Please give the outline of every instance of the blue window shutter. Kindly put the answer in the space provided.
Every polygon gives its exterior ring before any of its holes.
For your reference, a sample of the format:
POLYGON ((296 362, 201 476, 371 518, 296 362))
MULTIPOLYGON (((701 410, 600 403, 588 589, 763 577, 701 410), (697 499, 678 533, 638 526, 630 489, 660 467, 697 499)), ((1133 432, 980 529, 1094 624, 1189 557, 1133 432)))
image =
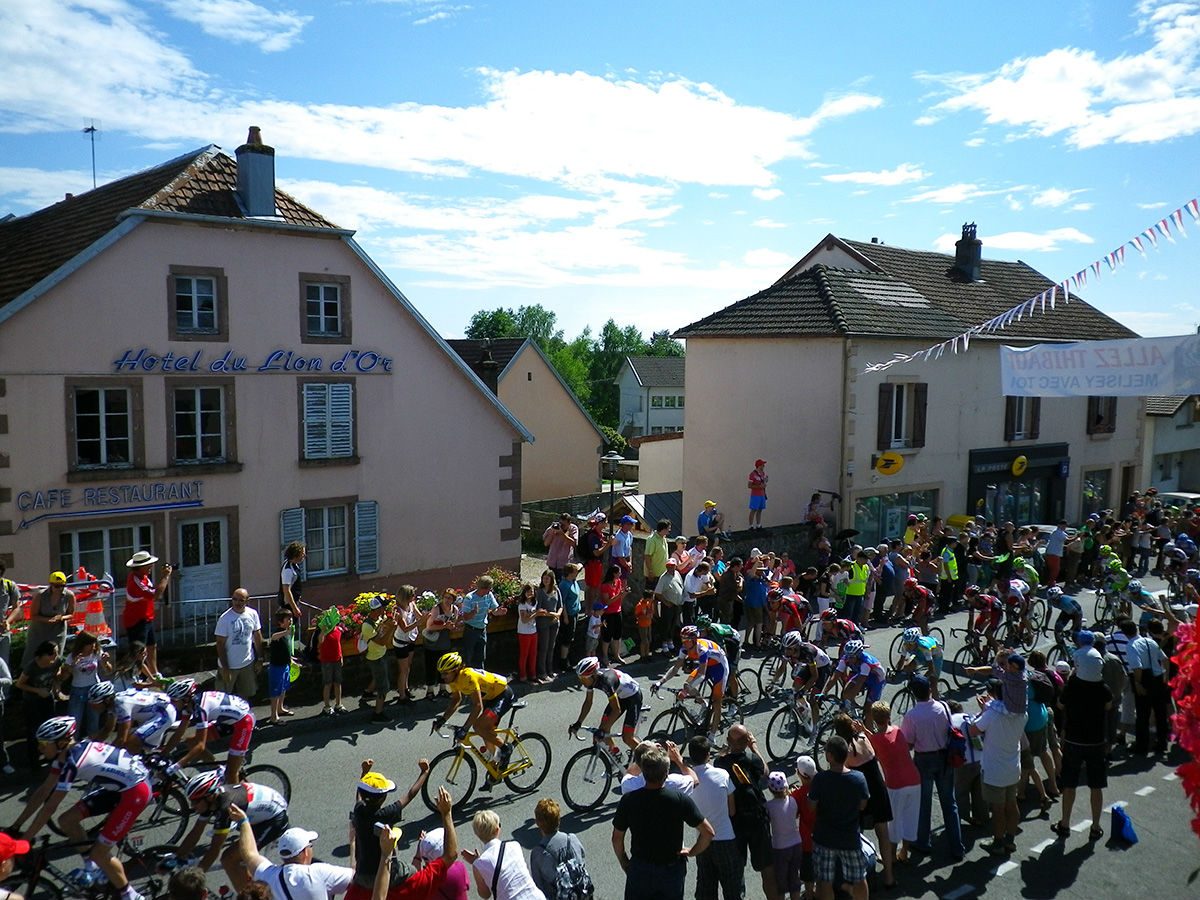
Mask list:
POLYGON ((354 385, 350 383, 335 383, 329 385, 329 442, 328 455, 332 457, 352 457, 355 451, 353 440, 353 397, 354 385))
POLYGON ((328 384, 307 383, 302 386, 303 394, 303 458, 308 459, 328 458, 329 454, 329 405, 328 384))
POLYGON ((355 503, 355 568, 358 575, 379 571, 378 512, 378 505, 375 500, 355 503))
MULTIPOLYGON (((280 550, 281 566, 282 568, 283 549, 293 541, 304 541, 306 536, 305 525, 305 516, 303 508, 291 508, 280 511, 280 550)), ((301 563, 301 578, 306 577, 305 564, 301 563)))

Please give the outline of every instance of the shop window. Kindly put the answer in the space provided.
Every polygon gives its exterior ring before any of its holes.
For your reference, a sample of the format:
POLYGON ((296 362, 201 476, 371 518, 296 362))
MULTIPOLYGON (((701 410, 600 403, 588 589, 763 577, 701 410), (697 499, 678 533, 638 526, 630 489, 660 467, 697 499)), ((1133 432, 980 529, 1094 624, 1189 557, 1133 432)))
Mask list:
POLYGON ((925 442, 928 383, 884 383, 879 385, 877 449, 883 450, 924 447, 925 442))
POLYGON ((1038 438, 1040 431, 1040 413, 1041 397, 1007 397, 1005 408, 1004 440, 1008 442, 1023 440, 1033 440, 1038 438))
POLYGON ((1086 429, 1086 434, 1105 434, 1115 432, 1117 397, 1088 397, 1086 429))
POLYGON ((127 570, 126 563, 137 550, 149 549, 154 546, 152 525, 147 523, 104 528, 91 528, 60 532, 58 536, 59 549, 57 566, 60 571, 71 573, 82 567, 90 573, 99 577, 106 573, 121 575, 113 585, 119 594, 124 594, 125 582, 123 577, 127 570))
POLYGON ((938 490, 931 490, 894 493, 857 499, 854 508, 854 528, 860 533, 855 538, 856 542, 865 545, 872 545, 895 538, 903 538, 908 516, 922 514, 931 519, 938 514, 938 490))
POLYGON ((357 501, 351 498, 342 501, 313 501, 296 508, 283 510, 280 517, 280 545, 285 546, 296 539, 306 544, 305 578, 354 573, 359 575, 379 571, 378 504, 374 501, 357 501))
POLYGON ((349 343, 351 339, 350 277, 324 274, 301 273, 300 278, 301 300, 301 329, 302 341, 310 343, 349 343))
POLYGON ((198 384, 169 382, 169 435, 173 464, 182 465, 227 462, 235 459, 233 417, 233 383, 227 382, 198 384))
POLYGON ((227 281, 222 268, 171 266, 169 270, 168 291, 171 307, 169 339, 184 341, 228 341, 228 311, 227 281))
POLYGON ((355 406, 353 382, 306 382, 301 384, 302 427, 301 460, 353 459, 355 455, 355 406))
POLYGON ((1083 474, 1081 504, 1081 518, 1085 518, 1092 513, 1097 513, 1110 508, 1111 471, 1106 469, 1086 472, 1083 474))
POLYGON ((68 446, 72 448, 72 468, 76 470, 95 469, 126 469, 142 467, 144 458, 142 390, 140 380, 114 380, 78 381, 69 378, 66 383, 68 415, 68 446))

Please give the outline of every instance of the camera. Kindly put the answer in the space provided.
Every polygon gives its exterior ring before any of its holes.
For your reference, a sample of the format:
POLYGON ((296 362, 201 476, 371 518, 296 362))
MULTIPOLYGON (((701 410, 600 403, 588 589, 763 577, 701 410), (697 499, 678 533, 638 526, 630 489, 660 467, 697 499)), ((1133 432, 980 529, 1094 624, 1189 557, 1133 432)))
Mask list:
POLYGON ((561 530, 561 526, 562 527, 560 522, 555 522, 552 527, 556 530, 561 530))

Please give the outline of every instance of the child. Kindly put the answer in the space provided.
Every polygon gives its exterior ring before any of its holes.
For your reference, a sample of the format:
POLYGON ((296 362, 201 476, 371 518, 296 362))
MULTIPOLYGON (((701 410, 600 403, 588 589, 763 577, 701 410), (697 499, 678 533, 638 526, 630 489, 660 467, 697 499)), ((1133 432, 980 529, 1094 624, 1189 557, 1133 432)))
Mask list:
POLYGON ((71 651, 65 660, 65 665, 70 671, 70 684, 68 706, 68 714, 75 718, 79 731, 85 734, 93 734, 99 726, 99 712, 91 707, 88 701, 88 694, 92 686, 108 675, 112 669, 107 652, 103 652, 96 636, 85 630, 77 633, 73 639, 71 651))
POLYGON ((271 636, 269 646, 268 680, 271 712, 270 724, 275 725, 280 724, 280 717, 295 715, 292 711, 285 706, 286 689, 290 681, 290 668, 293 661, 293 646, 292 611, 282 606, 275 614, 276 630, 271 636))
POLYGON ((323 690, 323 707, 321 715, 346 714, 347 710, 342 703, 343 667, 342 639, 344 631, 339 621, 332 616, 323 616, 319 625, 318 659, 321 667, 323 690))
POLYGON ((640 655, 643 660, 649 658, 650 654, 651 632, 653 621, 654 599, 654 593, 652 589, 644 589, 642 598, 635 606, 635 616, 639 630, 640 644, 640 655))
POLYGON ((808 795, 812 780, 817 771, 815 760, 811 756, 805 755, 797 758, 796 765, 797 774, 801 784, 790 793, 796 804, 797 823, 801 841, 800 877, 804 885, 805 897, 815 897, 815 882, 812 859, 813 845, 813 830, 815 823, 815 812, 809 804, 808 795))
POLYGON ((830 582, 833 594, 832 602, 839 611, 844 607, 850 577, 849 566, 844 569, 838 563, 831 563, 828 570, 830 577, 830 582))
POLYGON ((575 563, 569 563, 564 566, 563 577, 559 580, 558 589, 562 599, 565 616, 558 635, 558 666, 561 671, 570 671, 569 657, 575 638, 577 623, 581 609, 580 593, 577 579, 583 567, 575 563))
POLYGON ((523 683, 536 682, 537 632, 536 616, 538 608, 535 599, 535 586, 528 582, 523 585, 519 599, 517 628, 518 650, 518 678, 523 683))
POLYGON ((598 601, 593 604, 588 621, 585 643, 585 656, 594 656, 598 646, 602 630, 604 613, 607 607, 605 603, 598 601))
POLYGON ((800 867, 803 850, 798 821, 798 804, 795 798, 788 793, 788 778, 782 771, 772 771, 768 777, 768 784, 772 797, 765 803, 770 824, 773 861, 777 893, 782 897, 786 894, 792 900, 799 900, 802 886, 800 867))

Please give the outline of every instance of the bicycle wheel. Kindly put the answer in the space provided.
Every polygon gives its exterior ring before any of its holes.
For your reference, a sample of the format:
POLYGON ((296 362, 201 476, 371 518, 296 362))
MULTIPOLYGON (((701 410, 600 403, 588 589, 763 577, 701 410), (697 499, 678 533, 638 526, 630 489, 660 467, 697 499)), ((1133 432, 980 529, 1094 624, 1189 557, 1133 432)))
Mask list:
POLYGON ((893 718, 902 717, 914 704, 914 696, 906 684, 894 695, 890 704, 893 718))
POLYGON ((737 669, 736 673, 739 689, 736 700, 744 715, 753 715, 758 708, 764 696, 762 684, 759 674, 756 670, 746 667, 737 669))
POLYGON ((889 648, 888 657, 889 668, 895 669, 899 664, 902 658, 901 648, 902 644, 903 631, 896 634, 892 640, 889 648))
POLYGON ((966 688, 973 680, 965 673, 965 668, 976 665, 975 656, 970 646, 963 646, 954 654, 949 673, 956 689, 966 688))
POLYGON ((268 764, 250 766, 242 770, 241 776, 243 780, 274 789, 290 802, 292 789, 290 779, 284 770, 279 767, 268 764))
POLYGON ((802 736, 802 729, 799 715, 790 703, 775 711, 768 723, 765 742, 768 757, 774 762, 791 759, 802 736))
POLYGON ((136 848, 173 844, 177 843, 187 828, 191 813, 190 805, 182 791, 174 787, 163 787, 151 800, 136 820, 126 836, 126 840, 136 848))
POLYGON ((16 894, 27 900, 62 900, 62 891, 56 884, 44 875, 39 874, 31 880, 28 873, 15 872, 0 884, 0 893, 7 897, 16 894))
POLYGON ((1031 641, 1033 642, 1028 645, 1029 649, 1036 645, 1037 637, 1045 628, 1047 624, 1047 605, 1045 600, 1041 598, 1036 598, 1031 603, 1028 615, 1028 620, 1032 634, 1031 641))
POLYGON ((455 805, 464 805, 469 801, 475 788, 478 775, 476 761, 463 749, 456 747, 442 752, 432 760, 428 777, 422 788, 422 797, 427 807, 433 812, 437 812, 436 800, 438 788, 444 785, 452 795, 455 805))
POLYGON ((599 806, 609 797, 613 782, 617 776, 616 765, 606 746, 597 750, 591 747, 581 749, 569 759, 564 768, 561 779, 561 791, 564 800, 573 811, 591 810, 599 806))
POLYGON ((534 732, 526 732, 515 736, 513 751, 504 780, 510 789, 517 793, 529 793, 539 787, 549 773, 552 757, 550 742, 543 736, 534 732))
POLYGON ((650 728, 650 736, 657 739, 670 740, 682 747, 692 735, 692 726, 677 708, 673 707, 659 714, 652 722, 650 728))
POLYGON ((825 769, 826 765, 824 747, 829 737, 835 734, 831 720, 822 726, 818 730, 811 749, 810 754, 814 760, 819 770, 825 769))
POLYGON ((945 634, 941 628, 937 626, 932 626, 929 630, 929 636, 935 638, 940 646, 944 650, 947 645, 946 642, 945 634))
POLYGON ((1056 641, 1054 645, 1048 648, 1046 652, 1047 666, 1052 669, 1056 663, 1061 660, 1069 660, 1069 655, 1065 652, 1064 645, 1061 641, 1056 641))

